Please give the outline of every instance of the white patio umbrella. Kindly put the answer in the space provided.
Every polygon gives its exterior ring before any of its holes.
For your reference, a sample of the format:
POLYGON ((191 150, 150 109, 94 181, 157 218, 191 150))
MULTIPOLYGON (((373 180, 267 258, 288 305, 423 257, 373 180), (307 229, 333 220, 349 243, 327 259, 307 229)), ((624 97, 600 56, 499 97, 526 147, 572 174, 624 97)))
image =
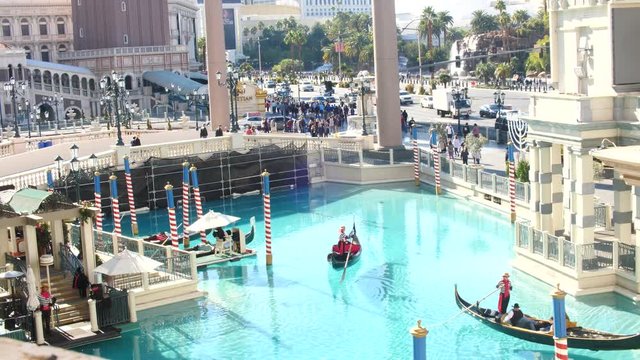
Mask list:
POLYGON ((27 306, 30 311, 35 311, 38 307, 40 305, 37 293, 35 275, 30 265, 27 271, 26 279, 28 288, 28 295, 27 306))
POLYGON ((10 270, 12 271, 8 271, 0 273, 0 279, 8 279, 11 287, 11 294, 13 300, 14 298, 15 279, 19 278, 25 275, 23 272, 14 270, 10 270))
POLYGON ((241 218, 233 216, 220 213, 210 210, 210 211, 185 229, 189 232, 198 232, 216 228, 219 227, 223 227, 236 222, 241 218))
POLYGON ((126 249, 125 250, 116 255, 108 261, 94 269, 94 271, 100 273, 111 276, 118 275, 150 272, 162 264, 162 263, 126 249))

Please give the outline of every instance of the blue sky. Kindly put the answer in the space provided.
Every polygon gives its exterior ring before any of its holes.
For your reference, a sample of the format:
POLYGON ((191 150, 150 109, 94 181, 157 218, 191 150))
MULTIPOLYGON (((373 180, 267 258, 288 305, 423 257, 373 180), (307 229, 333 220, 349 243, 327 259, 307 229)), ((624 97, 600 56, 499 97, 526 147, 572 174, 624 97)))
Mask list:
MULTIPOLYGON (((485 9, 490 12, 495 11, 490 7, 491 0, 395 0, 397 14, 408 13, 417 16, 421 13, 422 9, 428 6, 433 6, 436 11, 441 11, 448 10, 454 18, 457 27, 468 23, 472 12, 478 9, 485 9)), ((523 5, 515 5, 507 7, 509 12, 523 8, 535 12, 541 4, 541 0, 528 0, 529 4, 523 5)), ((526 0, 505 0, 508 2, 525 2, 526 0)))

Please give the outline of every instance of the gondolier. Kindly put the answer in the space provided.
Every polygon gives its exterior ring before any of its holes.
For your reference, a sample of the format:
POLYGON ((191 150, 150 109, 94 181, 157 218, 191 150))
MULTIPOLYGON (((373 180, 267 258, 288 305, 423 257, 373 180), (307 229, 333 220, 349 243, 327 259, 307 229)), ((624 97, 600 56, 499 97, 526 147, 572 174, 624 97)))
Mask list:
POLYGON ((327 255, 327 261, 331 262, 334 268, 343 268, 345 265, 350 266, 354 264, 358 261, 362 251, 362 248, 359 240, 356 234, 355 223, 354 224, 353 229, 348 236, 345 232, 345 226, 341 226, 339 229, 339 237, 338 244, 333 245, 332 252, 327 255), (347 256, 351 259, 347 263, 347 256))
POLYGON ((500 289, 498 304, 498 311, 503 314, 507 313, 508 309, 508 306, 510 298, 510 292, 512 289, 512 285, 509 279, 509 273, 505 272, 502 278, 495 287, 500 289))

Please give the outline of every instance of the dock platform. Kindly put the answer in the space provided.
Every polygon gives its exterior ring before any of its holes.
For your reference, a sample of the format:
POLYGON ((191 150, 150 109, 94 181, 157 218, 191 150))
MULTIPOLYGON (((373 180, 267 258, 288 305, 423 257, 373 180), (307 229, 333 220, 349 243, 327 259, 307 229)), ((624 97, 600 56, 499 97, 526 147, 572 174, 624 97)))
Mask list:
POLYGON ((233 252, 232 253, 224 254, 210 255, 196 258, 197 267, 203 267, 214 264, 219 264, 221 263, 238 261, 244 258, 254 257, 258 256, 256 251, 252 251, 241 254, 233 252))
POLYGON ((46 344, 67 349, 70 349, 94 343, 121 338, 120 329, 110 326, 101 329, 97 332, 92 332, 90 322, 81 322, 62 326, 51 330, 51 334, 45 337, 46 344))

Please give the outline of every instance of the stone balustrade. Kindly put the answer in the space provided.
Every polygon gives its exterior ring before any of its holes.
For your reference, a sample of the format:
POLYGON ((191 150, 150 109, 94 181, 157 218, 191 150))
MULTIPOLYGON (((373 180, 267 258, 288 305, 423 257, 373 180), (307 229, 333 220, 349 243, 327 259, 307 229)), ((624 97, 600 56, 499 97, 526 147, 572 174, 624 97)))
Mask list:
POLYGON ((15 149, 14 142, 12 141, 0 141, 0 158, 10 156, 14 154, 15 153, 15 149))

